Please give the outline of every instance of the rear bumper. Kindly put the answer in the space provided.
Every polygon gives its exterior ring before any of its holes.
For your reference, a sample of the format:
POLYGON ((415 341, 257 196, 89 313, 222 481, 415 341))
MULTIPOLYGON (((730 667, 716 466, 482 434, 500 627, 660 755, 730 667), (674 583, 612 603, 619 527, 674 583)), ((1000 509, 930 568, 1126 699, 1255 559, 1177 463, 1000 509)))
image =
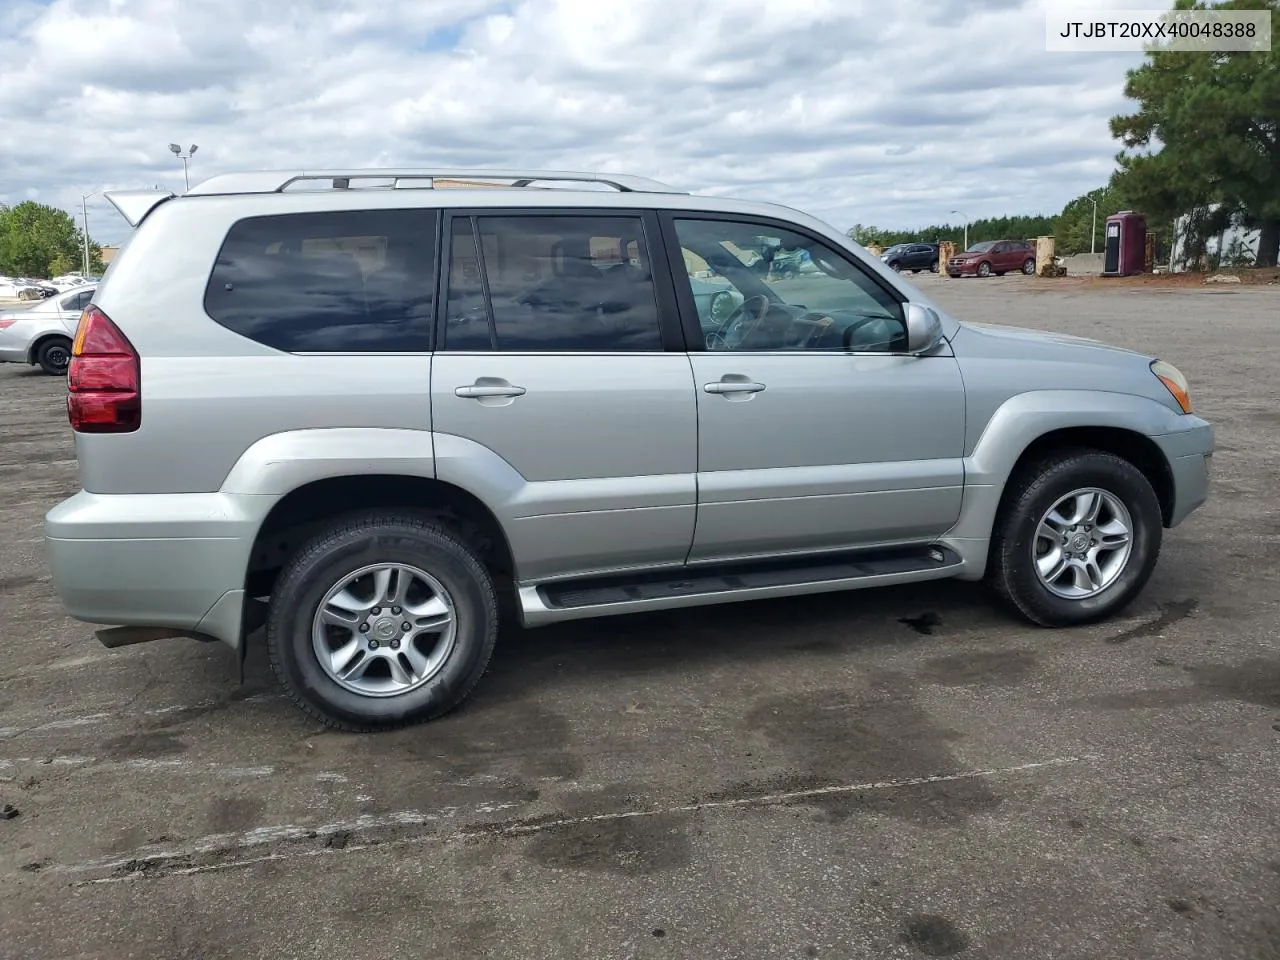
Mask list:
POLYGON ((1214 447, 1214 435, 1212 425, 1193 415, 1187 415, 1188 426, 1186 430, 1151 438, 1162 450, 1168 462, 1173 482, 1173 504, 1168 524, 1171 528, 1178 525, 1207 500, 1210 482, 1210 464, 1214 447))
POLYGON ((55 506, 45 517, 46 550, 56 592, 69 613, 77 619, 98 624, 166 628, 178 633, 200 633, 238 647, 246 570, 256 531, 275 498, 216 494, 144 495, 100 495, 82 492, 55 506))

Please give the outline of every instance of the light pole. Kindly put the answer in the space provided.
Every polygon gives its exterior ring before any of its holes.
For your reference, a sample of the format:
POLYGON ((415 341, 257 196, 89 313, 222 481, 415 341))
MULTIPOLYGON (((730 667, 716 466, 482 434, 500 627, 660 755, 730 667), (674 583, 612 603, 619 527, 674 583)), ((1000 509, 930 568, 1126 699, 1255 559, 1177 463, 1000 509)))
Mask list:
POLYGON ((192 144, 186 154, 184 154, 180 145, 171 142, 168 146, 169 150, 177 156, 183 163, 185 188, 189 191, 188 165, 188 161, 198 149, 198 145, 192 144))
POLYGON ((98 190, 86 195, 82 195, 83 247, 83 274, 86 278, 90 275, 89 246, 89 237, 87 223, 87 199, 92 198, 102 191, 98 190))
POLYGON ((968 251, 968 231, 969 219, 968 215, 959 210, 954 209, 949 212, 952 214, 959 214, 965 218, 964 235, 964 249, 968 251))
POLYGON ((1092 194, 1086 194, 1086 197, 1090 200, 1093 205, 1090 253, 1095 254, 1096 235, 1097 201, 1092 194))

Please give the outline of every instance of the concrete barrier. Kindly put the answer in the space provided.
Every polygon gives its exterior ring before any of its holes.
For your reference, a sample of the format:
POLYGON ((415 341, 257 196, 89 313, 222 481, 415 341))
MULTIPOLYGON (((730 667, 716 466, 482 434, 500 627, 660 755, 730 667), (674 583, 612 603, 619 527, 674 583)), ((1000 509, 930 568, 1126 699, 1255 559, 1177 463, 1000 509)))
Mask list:
POLYGON ((1063 258, 1069 276, 1101 275, 1104 264, 1104 255, 1100 253, 1083 253, 1063 258))

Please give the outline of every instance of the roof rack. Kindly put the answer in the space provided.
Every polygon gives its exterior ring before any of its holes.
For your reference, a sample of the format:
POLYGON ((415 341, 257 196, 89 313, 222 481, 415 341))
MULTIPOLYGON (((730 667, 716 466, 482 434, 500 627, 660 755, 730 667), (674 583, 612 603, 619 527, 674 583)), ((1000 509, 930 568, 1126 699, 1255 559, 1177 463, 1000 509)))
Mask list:
POLYGON ((512 181, 498 186, 526 188, 537 182, 562 182, 597 183, 611 186, 621 192, 659 193, 676 194, 685 192, 652 179, 630 175, 566 171, 486 169, 482 168, 398 169, 373 169, 301 171, 264 171, 225 174, 212 177, 187 190, 187 195, 217 195, 283 192, 293 184, 306 181, 330 181, 333 189, 350 189, 352 180, 392 180, 391 187, 400 187, 400 181, 412 181, 426 188, 434 188, 433 180, 492 181, 512 181))

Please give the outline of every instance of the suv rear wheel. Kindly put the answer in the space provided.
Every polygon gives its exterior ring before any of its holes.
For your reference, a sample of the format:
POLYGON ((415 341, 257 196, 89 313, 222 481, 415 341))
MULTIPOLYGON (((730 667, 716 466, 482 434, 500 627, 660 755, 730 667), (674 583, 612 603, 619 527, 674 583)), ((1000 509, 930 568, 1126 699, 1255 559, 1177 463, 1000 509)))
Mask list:
POLYGON ((988 578, 998 593, 1025 617, 1043 626, 1066 626, 1103 620, 1121 610, 1142 590, 1156 565, 1163 533, 1159 501, 1149 481, 1135 466, 1113 454, 1091 450, 1077 450, 1052 455, 1010 481, 1010 488, 994 532, 988 578))
POLYGON ((283 570, 273 592, 266 631, 272 669, 291 696, 305 711, 329 726, 356 731, 388 729, 438 717, 461 704, 484 673, 496 640, 498 613, 493 581, 478 556, 453 533, 429 517, 400 514, 371 514, 342 520, 304 545, 283 570))

